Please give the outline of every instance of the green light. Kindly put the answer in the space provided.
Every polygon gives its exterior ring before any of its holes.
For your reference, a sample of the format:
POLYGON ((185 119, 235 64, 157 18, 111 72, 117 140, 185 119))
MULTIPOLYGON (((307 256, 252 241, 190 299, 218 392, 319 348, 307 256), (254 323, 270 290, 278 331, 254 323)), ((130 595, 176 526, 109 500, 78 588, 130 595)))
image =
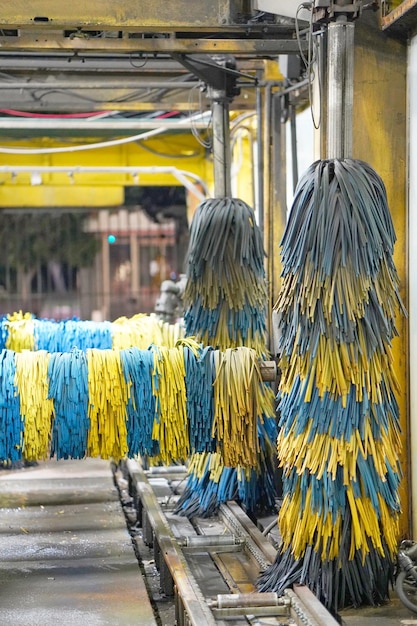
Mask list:
POLYGON ((116 237, 115 235, 111 234, 109 234, 107 238, 109 244, 113 244, 115 243, 117 238, 116 237))

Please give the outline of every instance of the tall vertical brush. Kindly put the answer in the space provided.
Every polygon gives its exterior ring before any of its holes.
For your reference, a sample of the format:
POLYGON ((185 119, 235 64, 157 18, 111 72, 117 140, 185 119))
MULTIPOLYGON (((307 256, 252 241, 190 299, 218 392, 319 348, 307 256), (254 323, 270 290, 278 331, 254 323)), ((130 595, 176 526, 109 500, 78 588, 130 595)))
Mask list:
MULTIPOLYGON (((266 315, 267 291, 264 267, 265 255, 260 231, 256 223, 253 209, 242 200, 226 197, 205 200, 198 207, 190 226, 190 241, 187 260, 187 284, 184 295, 186 335, 191 335, 205 345, 223 351, 227 349, 242 346, 253 348, 261 359, 267 357, 266 338, 266 315)), ((187 515, 196 514, 203 516, 213 514, 220 503, 235 496, 242 500, 247 509, 254 511, 259 505, 270 511, 275 505, 274 468, 276 425, 273 410, 273 393, 268 389, 271 411, 265 414, 265 425, 259 424, 259 438, 260 442, 259 467, 255 470, 245 471, 241 468, 229 468, 221 465, 221 458, 209 451, 201 455, 193 455, 189 479, 182 497, 178 504, 177 512, 187 515)))
POLYGON ((294 583, 306 584, 333 613, 348 605, 377 604, 387 598, 396 553, 400 507, 398 490, 401 474, 398 454, 401 446, 397 403, 394 395, 398 390, 391 348, 392 341, 396 334, 395 317, 403 309, 398 288, 399 281, 392 258, 395 236, 383 181, 367 163, 350 159, 330 159, 312 164, 298 184, 289 219, 281 244, 282 286, 276 306, 281 332, 280 359, 281 377, 278 395, 279 414, 278 458, 283 471, 284 496, 278 519, 282 541, 275 561, 259 578, 259 590, 281 592, 294 583))

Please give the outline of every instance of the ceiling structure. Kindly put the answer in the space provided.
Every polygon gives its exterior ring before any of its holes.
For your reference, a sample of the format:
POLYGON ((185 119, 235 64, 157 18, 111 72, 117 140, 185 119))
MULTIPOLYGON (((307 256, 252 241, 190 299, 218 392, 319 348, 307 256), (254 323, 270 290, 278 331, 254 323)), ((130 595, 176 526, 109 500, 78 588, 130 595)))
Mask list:
MULTIPOLYGON (((307 51, 308 22, 303 21, 306 11, 299 12, 299 0, 223 0, 172 0, 96 0, 88 4, 82 0, 17 0, 2 3, 0 19, 0 115, 7 115, 0 125, 2 137, 54 132, 51 121, 46 129, 22 119, 18 112, 56 114, 92 112, 108 112, 111 119, 99 129, 103 136, 119 116, 135 119, 160 111, 186 113, 210 109, 210 101, 206 98, 204 81, 189 69, 189 64, 196 61, 207 64, 206 70, 207 82, 211 79, 212 69, 226 57, 235 59, 236 93, 233 98, 233 107, 240 110, 254 109, 256 99, 255 87, 263 78, 264 60, 277 61, 280 55, 296 56, 307 51), (286 15, 278 15, 261 9, 284 6, 286 15)), ((414 22, 417 0, 406 0, 382 16, 382 28, 394 34, 408 32, 414 22)), ((316 0, 313 4, 318 15, 334 3, 328 0, 316 0)), ((58 129, 60 134, 74 134, 77 125, 73 119, 71 127, 58 129)), ((79 121, 80 133, 91 132, 84 126, 79 121)), ((349 5, 362 7, 362 3, 356 0, 349 5)), ((301 75, 292 80, 295 84, 302 79, 301 75)), ((294 99, 301 94, 302 90, 293 94, 294 99)), ((231 69, 226 77, 234 76, 231 69)))
POLYGON ((249 0, 177 0, 168 3, 164 0, 96 0, 92 3, 76 0, 70 2, 43 0, 24 0, 3 3, 0 18, 0 132, 4 139, 44 135, 56 136, 81 135, 107 136, 116 133, 135 134, 142 119, 158 115, 160 124, 174 111, 180 118, 191 113, 210 109, 210 102, 206 95, 206 85, 217 73, 225 58, 234 60, 235 65, 224 72, 225 80, 237 81, 232 107, 239 110, 254 109, 256 105, 256 87, 263 78, 264 59, 276 63, 279 55, 296 55, 307 46, 305 36, 296 37, 296 20, 253 9, 249 0), (88 124, 80 115, 86 113, 102 113, 101 124, 90 116, 88 124), (189 63, 197 63, 207 82, 190 70, 189 63), (67 112, 73 116, 71 120, 61 119, 67 112), (50 115, 46 121, 38 119, 41 114, 50 115), (59 116, 56 120, 50 118, 51 114, 59 116))

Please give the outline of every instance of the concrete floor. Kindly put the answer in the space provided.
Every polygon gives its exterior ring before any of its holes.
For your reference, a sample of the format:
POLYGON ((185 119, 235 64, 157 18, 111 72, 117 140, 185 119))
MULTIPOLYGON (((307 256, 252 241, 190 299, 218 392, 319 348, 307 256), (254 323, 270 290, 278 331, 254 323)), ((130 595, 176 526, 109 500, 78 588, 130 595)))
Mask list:
POLYGON ((417 625, 417 615, 412 614, 408 609, 403 606, 393 592, 393 596, 385 606, 377 607, 369 607, 345 610, 341 612, 342 624, 346 626, 396 626, 417 625))
POLYGON ((22 470, 0 472, 0 626, 48 626, 53 624, 63 626, 123 626, 127 625, 156 626, 154 615, 134 552, 108 461, 89 459, 81 461, 51 461, 22 470))
MULTIPOLYGON (((48 461, 31 468, 0 472, 0 626, 73 626, 78 623, 84 626, 156 626, 153 611, 134 551, 108 461, 88 459, 81 461, 48 461)), ((344 610, 341 615, 343 626, 396 626, 417 625, 417 618, 404 607, 393 592, 390 602, 382 607, 344 610)))

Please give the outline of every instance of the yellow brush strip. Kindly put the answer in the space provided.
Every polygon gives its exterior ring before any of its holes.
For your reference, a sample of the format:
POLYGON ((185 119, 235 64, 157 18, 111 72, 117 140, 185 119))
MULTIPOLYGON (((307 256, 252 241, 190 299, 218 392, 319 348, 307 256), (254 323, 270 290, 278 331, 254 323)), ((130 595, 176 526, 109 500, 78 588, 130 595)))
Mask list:
POLYGON ((114 348, 125 349, 133 346, 145 350, 152 344, 168 347, 174 347, 177 341, 184 336, 184 328, 179 324, 169 324, 160 320, 153 314, 149 315, 139 314, 130 318, 122 317, 115 320, 112 324, 112 345, 114 348))
POLYGON ((278 435, 277 448, 281 467, 289 466, 295 468, 299 474, 307 471, 320 479, 325 473, 329 473, 335 481, 338 466, 343 467, 344 471, 344 484, 348 484, 357 478, 357 459, 360 453, 365 459, 371 454, 378 475, 383 482, 388 471, 386 462, 387 460, 392 468, 396 468, 398 457, 399 433, 392 428, 387 433, 382 431, 380 440, 374 440, 369 420, 368 418, 365 425, 364 438, 360 438, 360 433, 356 429, 350 440, 340 439, 324 434, 317 434, 310 440, 310 435, 312 424, 311 419, 303 432, 297 436, 294 435, 294 427, 285 434, 281 430, 278 435))
POLYGON ((48 398, 48 366, 50 355, 45 351, 32 352, 24 351, 15 355, 16 363, 16 371, 15 380, 20 398, 20 409, 24 424, 23 457, 30 461, 48 458, 52 423, 54 412, 53 400, 48 398))
MULTIPOLYGON (((365 349, 362 357, 356 362, 351 346, 344 344, 339 344, 324 336, 320 336, 316 357, 312 359, 309 351, 302 355, 297 354, 297 348, 295 347, 292 355, 279 360, 282 374, 280 382, 280 390, 284 393, 289 393, 298 375, 302 380, 307 379, 307 390, 304 401, 309 403, 314 386, 318 389, 320 398, 327 392, 342 398, 342 405, 346 406, 346 399, 352 385, 356 385, 356 398, 358 402, 363 399, 362 390, 366 389, 371 403, 381 403, 380 385, 383 380, 387 388, 399 392, 399 385, 393 369, 393 359, 391 347, 387 346, 385 355, 377 351, 367 357, 365 349)), ((359 340, 363 335, 359 333, 359 340)))
POLYGON ((288 273, 283 277, 280 293, 274 308, 279 311, 287 311, 290 304, 294 302, 295 297, 300 306, 301 313, 310 319, 314 318, 318 301, 322 309, 325 321, 330 325, 333 321, 333 314, 335 309, 342 313, 342 303, 346 307, 344 311, 350 321, 357 321, 365 316, 365 306, 368 302, 370 289, 374 289, 385 318, 395 319, 398 304, 396 293, 396 287, 393 283, 392 270, 388 269, 385 258, 381 259, 379 272, 373 277, 361 275, 356 276, 350 258, 345 265, 338 267, 332 276, 321 280, 309 257, 307 257, 302 268, 294 273, 288 273), (343 293, 343 301, 340 297, 343 293))
POLYGON ((124 379, 120 358, 119 350, 109 350, 87 349, 89 403, 88 412, 90 420, 90 429, 88 435, 88 455, 92 457, 100 456, 104 459, 113 458, 118 461, 128 453, 127 438, 127 412, 126 407, 129 395, 129 390, 124 379))
POLYGON ((202 453, 195 453, 191 455, 187 470, 189 474, 194 474, 200 480, 206 472, 209 471, 209 480, 215 483, 218 483, 221 477, 224 467, 220 453, 214 452, 208 453, 207 451, 202 453))
POLYGON ((381 534, 384 538, 389 551, 391 560, 394 561, 398 551, 398 540, 400 533, 399 525, 400 513, 392 511, 392 508, 388 506, 381 495, 382 494, 377 494, 381 515, 381 534))
POLYGON ((158 387, 153 381, 153 390, 160 408, 159 419, 154 419, 152 437, 159 441, 160 450, 159 457, 162 462, 168 465, 173 462, 184 462, 189 455, 189 448, 188 425, 186 406, 185 365, 183 347, 168 348, 160 346, 155 354, 154 364, 155 370, 154 374, 158 377, 158 387))
POLYGON ((184 299, 186 303, 192 303, 198 294, 202 300, 202 307, 206 309, 216 309, 223 300, 227 307, 237 311, 247 303, 251 306, 262 307, 267 300, 267 293, 266 282, 262 280, 247 266, 242 266, 232 257, 228 260, 226 259, 224 264, 228 271, 228 278, 221 277, 207 264, 204 270, 203 275, 188 282, 185 290, 184 299))
POLYGON ((217 484, 220 480, 224 467, 224 465, 222 461, 221 454, 216 452, 209 455, 209 472, 210 470, 209 480, 217 484))
POLYGON ((29 313, 16 313, 13 315, 8 315, 5 325, 7 328, 8 334, 5 345, 7 349, 17 352, 21 352, 24 350, 29 350, 33 351, 35 349, 34 326, 34 321, 33 316, 29 313))
POLYGON ((258 464, 259 444, 257 432, 257 422, 258 418, 262 419, 262 411, 263 401, 260 401, 260 394, 263 393, 261 375, 255 350, 244 347, 233 349, 228 349, 223 352, 215 351, 216 377, 214 384, 214 405, 213 436, 217 439, 224 465, 230 467, 242 466, 255 468, 258 464))
MULTIPOLYGON (((339 557, 339 548, 342 542, 342 511, 337 511, 335 522, 330 512, 325 515, 320 515, 311 509, 311 487, 307 489, 304 506, 302 506, 300 485, 297 485, 295 492, 284 497, 278 518, 282 539, 281 552, 290 549, 296 560, 302 559, 308 546, 313 546, 314 550, 320 551, 322 561, 339 557)), ((347 503, 351 513, 351 521, 350 525, 351 541, 348 560, 352 560, 357 552, 361 552, 363 560, 369 552, 368 537, 375 550, 384 556, 384 550, 381 539, 384 535, 390 554, 395 554, 398 534, 398 515, 389 510, 382 498, 378 497, 382 513, 382 519, 378 521, 378 515, 369 498, 363 496, 355 498, 353 490, 349 485, 346 491, 347 503)))
POLYGON ((232 348, 237 348, 243 345, 254 349, 260 358, 264 358, 267 352, 265 344, 265 337, 263 333, 256 331, 254 333, 249 329, 244 340, 240 331, 233 331, 233 337, 230 337, 227 320, 227 308, 221 306, 219 316, 219 322, 217 326, 216 336, 212 336, 208 331, 201 333, 196 333, 196 339, 206 346, 212 346, 222 351, 232 348))

